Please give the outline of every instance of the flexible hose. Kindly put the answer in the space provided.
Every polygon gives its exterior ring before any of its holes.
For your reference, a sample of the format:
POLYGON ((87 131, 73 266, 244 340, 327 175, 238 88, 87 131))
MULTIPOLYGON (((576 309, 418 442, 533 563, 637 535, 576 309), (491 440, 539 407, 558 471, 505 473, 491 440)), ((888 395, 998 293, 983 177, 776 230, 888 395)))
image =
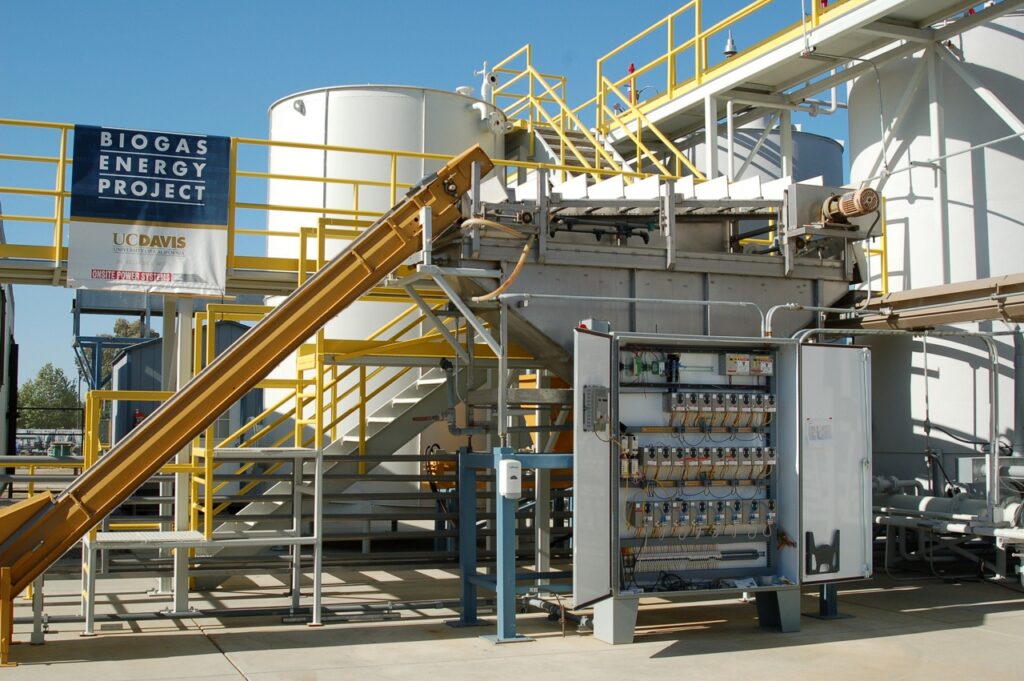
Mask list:
POLYGON ((536 237, 532 235, 523 247, 520 257, 514 268, 507 278, 495 289, 489 293, 471 298, 472 302, 476 303, 485 302, 493 300, 506 291, 516 280, 525 264, 528 255, 533 245, 536 237))
POLYGON ((514 227, 491 220, 483 218, 470 218, 465 220, 460 224, 463 229, 468 227, 477 226, 492 228, 498 230, 515 237, 525 238, 526 234, 514 227))

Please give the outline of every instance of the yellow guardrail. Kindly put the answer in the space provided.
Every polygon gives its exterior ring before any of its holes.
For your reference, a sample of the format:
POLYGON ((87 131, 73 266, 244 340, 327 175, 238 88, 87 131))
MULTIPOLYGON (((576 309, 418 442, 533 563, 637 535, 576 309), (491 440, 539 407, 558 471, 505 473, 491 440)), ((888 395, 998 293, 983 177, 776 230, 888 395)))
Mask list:
MULTIPOLYGON (((628 89, 630 97, 645 113, 678 97, 708 80, 731 70, 793 38, 807 29, 816 27, 839 16, 855 6, 863 4, 869 0, 833 0, 824 4, 819 0, 809 0, 803 20, 789 24, 794 2, 790 0, 755 0, 710 25, 705 25, 706 18, 722 5, 706 0, 691 0, 606 53, 596 61, 596 100, 607 101, 611 87, 628 89), (713 38, 724 45, 726 33, 752 17, 759 22, 758 29, 762 34, 775 29, 775 33, 731 57, 724 56, 719 62, 712 62, 710 45, 713 38), (616 58, 624 60, 635 54, 639 56, 648 54, 650 45, 662 41, 665 46, 655 57, 644 61, 619 78, 611 78, 607 72, 608 63, 616 58), (637 87, 646 76, 652 86, 660 78, 664 88, 655 96, 641 101, 638 94, 644 87, 637 87), (679 68, 684 55, 690 62, 687 68, 679 68), (778 9, 776 14, 761 11, 769 8, 778 9)), ((612 127, 602 107, 598 107, 595 124, 598 130, 607 131, 612 127)))
MULTIPOLYGON (((347 241, 382 215, 383 208, 392 206, 412 184, 402 179, 402 163, 427 161, 440 164, 449 161, 452 155, 238 137, 231 139, 232 155, 229 189, 227 270, 229 275, 237 271, 280 272, 296 274, 316 268, 315 260, 276 256, 272 253, 283 249, 270 247, 270 238, 303 239, 301 228, 317 229, 323 226, 337 228, 324 233, 328 242, 347 241), (307 150, 331 154, 387 160, 388 171, 377 177, 322 177, 299 174, 269 172, 269 152, 274 149, 307 150), (342 207, 318 205, 273 203, 252 197, 269 195, 265 187, 272 181, 321 184, 349 188, 352 194, 342 207), (297 227, 265 228, 270 213, 299 216, 297 227), (254 151, 265 153, 265 162, 252 159, 254 151), (240 161, 264 167, 239 167, 240 161)), ((67 254, 67 225, 69 221, 71 150, 72 124, 0 118, 0 140, 7 132, 20 139, 26 131, 37 130, 48 139, 33 140, 33 151, 40 148, 48 153, 0 153, 0 162, 4 177, 25 177, 24 183, 0 186, 0 200, 12 198, 4 203, 0 218, 5 223, 6 243, 0 244, 0 263, 16 260, 52 270, 52 279, 39 279, 38 283, 59 284, 67 254), (49 167, 49 172, 40 174, 39 168, 49 167)), ((538 94, 534 102, 554 102, 561 108, 558 112, 543 114, 534 109, 535 117, 556 122, 565 118, 561 110, 566 107, 564 78, 533 71, 524 77, 538 94)), ((558 163, 493 160, 507 179, 517 173, 543 169, 553 174, 580 171, 565 153, 558 163)), ((615 163, 592 171, 597 178, 621 174, 631 177, 646 177, 645 173, 625 172, 615 163)), ((298 249, 286 248, 287 252, 296 253, 298 249)))
MULTIPOLYGON (((257 387, 280 390, 282 394, 271 404, 228 435, 217 439, 213 424, 193 443, 190 488, 190 509, 191 527, 202 531, 207 538, 212 537, 217 516, 230 506, 227 502, 217 502, 214 497, 232 482, 232 476, 240 476, 255 469, 256 461, 232 460, 238 466, 233 471, 218 473, 222 463, 217 461, 216 450, 222 447, 250 448, 263 447, 324 447, 328 438, 338 440, 338 428, 345 420, 357 414, 359 437, 357 451, 360 456, 366 455, 366 419, 370 402, 412 371, 412 367, 356 366, 340 367, 327 361, 324 349, 325 335, 321 330, 312 344, 297 354, 295 377, 263 380, 257 387), (271 441, 274 432, 285 425, 293 426, 271 441), (343 410, 341 406, 354 400, 354 404, 343 410)), ((233 304, 212 304, 194 316, 194 372, 200 372, 216 355, 215 333, 211 332, 219 321, 257 321, 273 308, 233 304)), ((417 305, 410 305, 370 335, 367 340, 401 341, 411 334, 424 338, 433 337, 434 332, 416 333, 426 320, 417 305)), ((326 240, 307 233, 307 238, 315 239, 320 246, 314 262, 324 263, 326 240)), ((238 495, 246 495, 259 486, 259 480, 240 483, 238 495)), ((270 476, 281 469, 284 462, 271 462, 261 472, 270 476)), ((359 464, 359 474, 366 474, 366 464, 359 464)))
MULTIPOLYGON (((105 434, 101 432, 101 419, 106 404, 118 401, 147 402, 160 403, 172 396, 174 392, 162 391, 124 390, 92 390, 87 393, 85 400, 83 446, 83 471, 91 468, 112 445, 113 433, 113 423, 108 424, 111 430, 105 434)), ((141 520, 137 522, 110 523, 107 529, 114 531, 149 530, 161 530, 161 522, 146 522, 141 520)), ((190 464, 167 464, 160 469, 159 474, 187 473, 192 474, 197 470, 190 464)), ((90 534, 90 538, 95 538, 96 528, 90 534)))
MULTIPOLYGON (((562 76, 540 72, 532 64, 532 46, 528 43, 499 62, 491 71, 499 78, 491 97, 492 103, 502 109, 510 119, 518 119, 530 134, 528 140, 530 157, 535 157, 536 132, 551 130, 558 137, 557 152, 562 182, 569 172, 585 171, 597 180, 604 179, 608 173, 621 174, 630 181, 650 174, 635 171, 645 158, 650 162, 656 174, 669 178, 681 176, 684 166, 699 179, 704 178, 690 162, 649 120, 644 120, 648 129, 652 130, 673 157, 676 169, 670 170, 642 140, 640 134, 634 134, 621 116, 604 102, 593 98, 580 107, 569 107, 565 93, 567 80, 562 76), (583 112, 591 106, 604 107, 606 113, 635 144, 634 169, 630 170, 605 147, 601 136, 588 129, 581 119, 583 112), (579 149, 583 142, 594 152, 590 155, 579 149)), ((622 101, 635 111, 635 106, 619 93, 622 101)))

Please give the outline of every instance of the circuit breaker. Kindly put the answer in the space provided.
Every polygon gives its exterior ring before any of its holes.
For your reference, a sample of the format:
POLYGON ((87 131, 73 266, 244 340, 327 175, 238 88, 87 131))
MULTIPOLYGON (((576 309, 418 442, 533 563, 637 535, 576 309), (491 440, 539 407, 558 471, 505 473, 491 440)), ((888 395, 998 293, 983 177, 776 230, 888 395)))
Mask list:
POLYGON ((860 577, 870 575, 870 520, 869 421, 866 351, 845 346, 804 347, 789 339, 687 337, 577 331, 576 377, 583 416, 576 428, 574 543, 574 602, 578 607, 608 597, 791 588, 801 583, 860 577), (826 395, 835 366, 847 377, 842 399, 826 395))

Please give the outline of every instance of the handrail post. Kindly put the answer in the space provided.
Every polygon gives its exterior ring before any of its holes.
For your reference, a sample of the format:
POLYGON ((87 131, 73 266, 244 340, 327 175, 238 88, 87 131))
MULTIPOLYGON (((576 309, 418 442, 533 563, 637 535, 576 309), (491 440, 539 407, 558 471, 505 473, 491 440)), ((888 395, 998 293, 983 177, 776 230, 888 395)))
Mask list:
POLYGON ((694 17, 695 27, 694 31, 695 71, 694 77, 697 84, 703 83, 703 72, 702 65, 704 62, 703 53, 704 45, 701 39, 701 26, 702 0, 697 0, 694 6, 694 17))
POLYGON ((670 100, 673 94, 676 72, 675 58, 672 53, 675 41, 674 36, 674 17, 670 16, 667 20, 667 72, 666 93, 670 100))
POLYGON ((359 475, 366 475, 366 463, 362 459, 366 454, 366 424, 367 412, 366 405, 367 397, 366 386, 367 374, 365 365, 359 365, 359 384, 358 449, 358 453, 361 458, 358 468, 359 475))
POLYGON ((61 265, 64 227, 64 196, 66 177, 68 127, 60 129, 60 148, 55 190, 54 227, 53 245, 54 249, 53 259, 54 273, 54 283, 56 284, 61 265))
POLYGON ((398 158, 397 154, 393 153, 390 156, 391 161, 390 168, 390 202, 393 206, 397 201, 397 164, 398 158))
POLYGON ((226 258, 227 274, 232 275, 234 268, 235 243, 236 227, 236 204, 237 190, 236 185, 238 180, 237 171, 237 157, 238 139, 233 136, 230 140, 229 169, 228 198, 227 229, 227 254, 226 258))

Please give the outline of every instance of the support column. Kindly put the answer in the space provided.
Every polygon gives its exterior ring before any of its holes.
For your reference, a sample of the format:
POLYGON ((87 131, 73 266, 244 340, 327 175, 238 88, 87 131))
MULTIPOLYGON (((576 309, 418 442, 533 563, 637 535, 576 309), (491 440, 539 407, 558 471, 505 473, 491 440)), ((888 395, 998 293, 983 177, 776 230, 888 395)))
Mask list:
POLYGON ((30 645, 42 645, 45 641, 43 627, 44 591, 45 577, 45 573, 35 579, 32 584, 32 603, 33 627, 30 638, 30 645))
POLYGON ((717 98, 709 95, 704 99, 705 121, 705 166, 704 171, 705 177, 709 180, 718 176, 718 146, 717 142, 718 130, 718 117, 717 98))
POLYGON ((778 590, 758 592, 755 598, 760 627, 777 629, 785 633, 800 631, 800 602, 801 592, 799 588, 786 588, 778 590))
POLYGON ((460 597, 461 611, 459 619, 446 622, 449 626, 458 627, 482 625, 477 613, 477 596, 478 588, 475 579, 477 575, 476 500, 476 469, 468 464, 464 456, 469 452, 464 448, 459 451, 458 464, 458 540, 460 583, 460 597))
POLYGON ((726 162, 727 166, 726 171, 726 176, 729 182, 735 181, 734 127, 734 102, 730 98, 726 105, 726 135, 727 139, 726 144, 727 150, 726 162))
POLYGON ((9 660, 10 649, 13 637, 13 603, 14 595, 11 586, 11 569, 7 567, 0 567, 0 666, 14 666, 9 660))
MULTIPOLYGON (((161 391, 172 391, 176 389, 175 361, 176 357, 176 331, 175 327, 176 305, 176 297, 164 295, 161 338, 161 391)), ((161 576, 159 580, 158 594, 169 594, 172 590, 172 578, 168 576, 161 576)), ((168 481, 159 483, 159 495, 164 498, 170 498, 174 491, 174 483, 168 481)), ((159 512, 162 517, 170 517, 173 513, 173 504, 169 502, 160 502, 159 507, 159 512)), ((171 548, 160 548, 159 555, 163 558, 170 558, 173 552, 171 548)), ((169 521, 161 521, 160 529, 166 531, 172 529, 173 523, 169 521)))
MULTIPOLYGON (((178 321, 177 333, 176 386, 183 386, 192 378, 193 356, 192 322, 193 302, 191 298, 182 298, 177 302, 176 309, 178 321)), ((189 550, 182 548, 174 549, 173 570, 173 611, 178 612, 188 611, 189 591, 189 577, 188 570, 189 550)), ((190 482, 188 473, 176 473, 174 485, 174 509, 175 531, 183 531, 189 529, 190 516, 189 501, 189 492, 190 482)), ((177 453, 175 463, 185 465, 191 462, 191 444, 177 453)))
MULTIPOLYGON (((515 549, 516 533, 516 516, 517 500, 503 497, 495 491, 497 563, 496 577, 497 633, 492 637, 483 637, 496 643, 508 643, 533 640, 516 633, 516 553, 515 549)), ((514 455, 514 451, 506 447, 494 448, 493 470, 499 472, 501 459, 514 455)))
MULTIPOLYGON (((544 468, 535 470, 534 482, 535 490, 534 523, 535 553, 535 568, 537 572, 546 572, 550 570, 551 521, 551 469, 544 468)), ((536 413, 536 425, 540 427, 550 424, 550 407, 539 404, 536 413)), ((536 435, 537 449, 538 453, 546 453, 552 450, 546 446, 548 438, 539 430, 536 435)), ((540 389, 548 387, 548 382, 545 371, 537 369, 535 388, 540 389)), ((542 580, 538 583, 548 584, 550 580, 542 580)))
POLYGON ((780 141, 781 163, 781 173, 783 177, 793 177, 793 149, 792 126, 792 112, 788 109, 784 109, 779 112, 780 120, 780 141))
POLYGON ((942 282, 915 282, 911 285, 919 286, 950 283, 951 279, 950 253, 947 194, 946 161, 940 157, 946 154, 944 115, 942 100, 944 93, 942 74, 940 70, 939 58, 935 48, 931 47, 927 51, 930 145, 931 158, 938 158, 933 169, 933 207, 935 214, 935 222, 939 229, 939 242, 942 248, 942 282))
POLYGON ((594 637, 598 640, 614 645, 629 644, 633 642, 638 611, 639 597, 612 597, 599 602, 594 605, 594 637))

